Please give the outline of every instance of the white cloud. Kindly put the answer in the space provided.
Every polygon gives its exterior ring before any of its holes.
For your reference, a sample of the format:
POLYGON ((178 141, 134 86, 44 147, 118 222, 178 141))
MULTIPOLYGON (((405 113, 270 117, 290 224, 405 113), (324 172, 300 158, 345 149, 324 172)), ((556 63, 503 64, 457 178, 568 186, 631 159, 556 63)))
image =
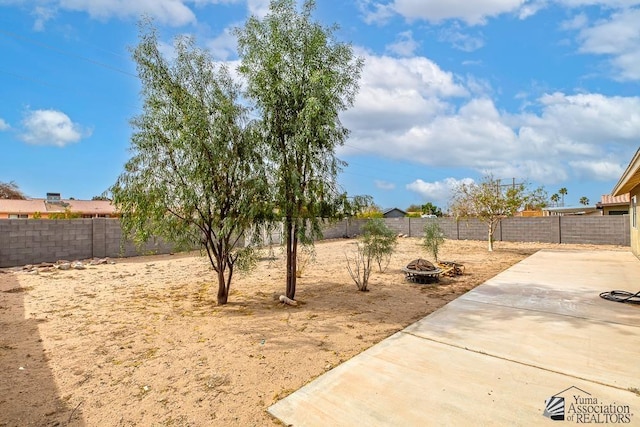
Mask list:
POLYGON ((389 191, 389 190, 393 190, 396 188, 396 184, 381 180, 375 180, 374 183, 376 187, 376 188, 389 191))
POLYGON ((383 24, 394 15, 394 11, 390 5, 375 3, 371 0, 358 0, 358 5, 363 15, 364 22, 368 24, 375 23, 383 24))
POLYGON ((431 202, 441 206, 446 206, 448 203, 455 189, 462 184, 469 184, 475 182, 470 178, 464 178, 459 180, 454 178, 447 178, 441 181, 431 182, 426 182, 421 179, 418 179, 411 183, 406 185, 407 189, 420 195, 425 202, 431 202))
POLYGON ((585 13, 581 13, 576 15, 572 18, 568 20, 563 21, 560 25, 560 29, 568 31, 575 30, 579 30, 585 27, 588 23, 588 18, 585 13))
POLYGON ((607 180, 618 180, 625 170, 624 166, 615 161, 605 160, 602 161, 598 160, 592 160, 586 161, 570 161, 569 163, 578 178, 584 178, 588 179, 594 176, 597 176, 607 180))
POLYGON ((440 41, 449 43, 456 49, 466 52, 471 52, 479 49, 484 46, 484 39, 480 36, 474 36, 461 32, 459 24, 452 27, 441 30, 438 37, 440 41))
POLYGON ((640 97, 607 96, 595 93, 564 94, 559 92, 546 94, 535 99, 527 99, 527 106, 520 112, 499 111, 490 97, 492 92, 489 84, 472 78, 460 79, 444 71, 427 58, 393 58, 367 55, 361 82, 361 88, 353 108, 342 115, 343 122, 352 131, 348 142, 339 155, 358 155, 364 152, 390 159, 437 167, 461 167, 480 172, 491 172, 500 177, 514 177, 543 184, 553 184, 588 174, 592 180, 609 180, 623 167, 616 162, 637 145, 640 138, 640 97))
POLYGON ((215 38, 208 41, 206 45, 211 52, 215 60, 225 60, 236 55, 237 49, 237 37, 232 33, 232 29, 240 24, 235 25, 232 25, 224 29, 222 33, 215 38))
POLYGON ((410 0, 396 0, 386 5, 378 3, 369 7, 373 9, 367 16, 368 22, 382 22, 390 16, 391 12, 397 13, 410 21, 417 20, 424 20, 437 23, 450 19, 456 19, 464 21, 470 25, 483 25, 488 18, 505 13, 513 13, 518 11, 525 1, 521 0, 460 0, 438 1, 410 0))
POLYGON ((449 106, 442 100, 452 97, 463 97, 468 95, 468 91, 456 80, 452 73, 445 72, 429 59, 421 57, 403 58, 382 57, 364 54, 365 63, 360 82, 360 90, 355 103, 355 108, 348 111, 345 115, 349 127, 364 129, 382 129, 386 132, 405 128, 413 123, 419 122, 443 113, 449 106))
POLYGON ((196 17, 192 10, 182 0, 137 0, 133 1, 129 0, 59 0, 59 6, 66 10, 86 12, 93 18, 105 20, 113 17, 122 18, 136 18, 145 14, 153 17, 161 23, 174 26, 180 26, 196 22, 196 17))
POLYGON ((37 17, 32 28, 36 31, 43 31, 46 23, 56 15, 56 11, 55 8, 48 7, 44 6, 36 6, 31 14, 37 17))
POLYGON ((491 18, 506 14, 516 15, 520 19, 526 19, 552 4, 569 9, 594 6, 610 10, 615 9, 620 10, 640 5, 640 0, 471 0, 428 1, 422 0, 396 0, 384 2, 376 2, 369 0, 360 0, 360 4, 363 11, 365 22, 385 24, 393 15, 399 15, 410 21, 423 20, 433 23, 439 23, 450 20, 462 21, 471 26, 484 25, 491 18))
POLYGON ((54 110, 35 110, 28 112, 22 122, 24 130, 20 137, 24 141, 29 144, 38 145, 51 145, 60 147, 77 142, 83 138, 89 136, 91 132, 83 129, 80 125, 73 123, 69 117, 63 112, 54 110))
POLYGON ((579 51, 583 53, 609 56, 615 73, 614 77, 623 80, 640 80, 640 8, 626 9, 611 15, 608 19, 599 21, 588 27, 582 28, 578 35, 578 39, 581 45, 579 51))
POLYGON ((270 0, 247 0, 247 4, 248 8, 250 14, 256 16, 260 18, 266 16, 269 11, 269 6, 270 0))
POLYGON ((0 118, 0 131, 4 131, 9 129, 10 127, 10 126, 4 119, 0 118))
POLYGON ((419 43, 413 39, 412 31, 406 31, 398 34, 396 38, 396 42, 387 45, 385 49, 389 52, 394 53, 400 56, 405 57, 413 56, 415 51, 419 47, 419 43))

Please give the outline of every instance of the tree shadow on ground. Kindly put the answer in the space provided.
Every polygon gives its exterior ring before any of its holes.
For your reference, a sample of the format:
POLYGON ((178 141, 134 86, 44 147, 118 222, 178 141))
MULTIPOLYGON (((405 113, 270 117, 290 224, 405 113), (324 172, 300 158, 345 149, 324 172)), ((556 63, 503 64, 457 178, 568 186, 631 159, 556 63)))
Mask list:
POLYGON ((0 272, 0 373, 0 427, 25 426, 84 426, 81 407, 72 407, 61 397, 48 362, 48 358, 41 339, 38 328, 39 319, 27 318, 24 301, 28 288, 21 287, 15 274, 9 274, 0 272))

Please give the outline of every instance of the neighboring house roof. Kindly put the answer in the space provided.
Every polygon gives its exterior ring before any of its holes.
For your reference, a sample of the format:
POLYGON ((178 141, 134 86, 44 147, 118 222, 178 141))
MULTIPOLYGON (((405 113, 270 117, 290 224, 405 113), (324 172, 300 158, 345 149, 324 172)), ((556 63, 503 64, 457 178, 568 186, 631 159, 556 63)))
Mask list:
POLYGON ((597 206, 580 206, 578 207, 546 207, 542 209, 544 211, 561 213, 572 214, 584 214, 597 211, 597 206))
POLYGON ((45 213, 49 213, 64 212, 66 208, 75 213, 99 215, 113 215, 117 212, 115 206, 108 201, 63 200, 52 202, 42 199, 16 200, 0 199, 0 212, 14 214, 32 214, 36 212, 45 213))
POLYGON ((393 211, 397 211, 400 212, 404 215, 406 215, 406 212, 398 208, 391 208, 389 209, 385 209, 387 210, 383 211, 383 215, 384 215, 393 211))
POLYGON ((46 212, 46 207, 43 199, 22 200, 8 199, 0 199, 0 212, 15 214, 25 214, 39 212, 46 212))
POLYGON ((81 212, 87 214, 115 214, 116 210, 115 206, 109 201, 97 200, 90 201, 84 200, 65 200, 69 205, 69 209, 73 212, 81 212))
POLYGON ((622 175, 620 179, 612 191, 612 196, 619 196, 630 192, 634 188, 640 185, 640 149, 638 149, 635 154, 624 173, 622 175))
POLYGON ((618 205, 624 205, 630 203, 630 193, 626 193, 618 196, 606 195, 601 195, 601 201, 597 204, 601 206, 618 205))

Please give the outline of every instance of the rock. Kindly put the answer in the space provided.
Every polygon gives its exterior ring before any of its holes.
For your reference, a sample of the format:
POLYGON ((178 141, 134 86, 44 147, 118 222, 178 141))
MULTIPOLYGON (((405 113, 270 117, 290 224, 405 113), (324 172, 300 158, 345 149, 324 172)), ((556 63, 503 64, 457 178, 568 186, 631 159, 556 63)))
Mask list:
POLYGON ((88 263, 91 265, 100 265, 109 263, 109 262, 108 258, 95 258, 88 263))
POLYGON ((72 263, 70 267, 77 270, 82 270, 86 269, 86 268, 82 262, 77 261, 73 263, 72 263))
POLYGON ((60 270, 67 270, 71 269, 71 264, 67 262, 59 264, 58 263, 57 268, 60 270))

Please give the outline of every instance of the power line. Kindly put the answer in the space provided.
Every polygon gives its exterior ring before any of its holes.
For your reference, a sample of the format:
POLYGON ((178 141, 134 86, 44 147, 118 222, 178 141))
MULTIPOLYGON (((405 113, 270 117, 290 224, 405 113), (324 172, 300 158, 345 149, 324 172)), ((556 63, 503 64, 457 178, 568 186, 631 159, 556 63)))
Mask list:
POLYGON ((28 38, 12 32, 0 29, 0 33, 8 37, 14 38, 14 39, 33 44, 50 50, 62 55, 82 60, 101 67, 138 79, 137 75, 110 65, 73 53, 69 52, 47 44, 28 38))

